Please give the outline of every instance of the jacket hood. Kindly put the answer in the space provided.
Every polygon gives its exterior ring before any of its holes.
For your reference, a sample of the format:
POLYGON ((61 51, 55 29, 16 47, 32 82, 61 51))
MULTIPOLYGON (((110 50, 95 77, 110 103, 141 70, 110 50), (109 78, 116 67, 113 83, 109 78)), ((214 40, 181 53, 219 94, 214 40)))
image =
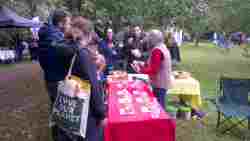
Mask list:
POLYGON ((46 25, 39 30, 39 39, 42 40, 60 40, 64 38, 64 36, 63 32, 60 31, 59 28, 55 27, 57 26, 51 25, 46 25))

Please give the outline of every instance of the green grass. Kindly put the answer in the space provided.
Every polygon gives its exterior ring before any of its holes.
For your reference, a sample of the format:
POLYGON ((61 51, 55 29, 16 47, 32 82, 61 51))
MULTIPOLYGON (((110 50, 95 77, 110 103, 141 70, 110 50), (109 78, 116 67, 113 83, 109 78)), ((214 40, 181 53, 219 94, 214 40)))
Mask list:
MULTIPOLYGON (((243 49, 239 48, 231 49, 229 52, 216 47, 212 44, 205 43, 201 43, 199 47, 194 47, 192 42, 191 44, 186 44, 179 49, 181 49, 182 63, 178 65, 175 69, 180 70, 184 70, 192 73, 192 76, 199 80, 201 85, 201 94, 206 96, 207 95, 216 96, 215 90, 216 88, 216 80, 218 80, 221 75, 225 75, 235 77, 244 77, 242 78, 250 77, 250 58, 246 58, 242 56, 243 49)), ((27 108, 23 113, 25 117, 21 116, 22 120, 7 116, 10 114, 3 114, 2 118, 6 120, 2 120, 5 126, 5 121, 8 119, 9 123, 6 132, 11 131, 15 138, 15 134, 20 140, 28 139, 24 135, 20 135, 18 131, 26 130, 30 130, 34 136, 34 138, 45 140, 50 137, 47 125, 48 113, 48 100, 44 93, 46 93, 40 73, 38 68, 29 67, 27 72, 23 74, 24 76, 14 82, 8 90, 10 94, 25 94, 22 96, 28 96, 32 98, 33 108, 27 108), (16 123, 22 123, 20 127, 21 129, 15 127, 16 123)), ((244 141, 237 137, 229 135, 224 136, 220 134, 216 135, 216 119, 217 115, 215 111, 214 106, 210 103, 203 101, 204 105, 203 110, 209 113, 203 126, 200 125, 198 121, 177 121, 176 137, 176 141, 244 141)), ((18 65, 0 65, 0 75, 2 72, 16 70, 21 67, 28 67, 24 64, 32 62, 28 61, 18 65)), ((21 103, 23 101, 16 98, 21 103)))
POLYGON ((15 67, 15 65, 13 64, 0 64, 0 71, 8 70, 15 67))
MULTIPOLYGON (((250 58, 246 58, 242 56, 242 48, 234 48, 229 51, 224 50, 214 46, 213 44, 201 43, 199 47, 194 47, 192 42, 184 45, 180 48, 181 50, 182 62, 173 69, 187 71, 192 73, 192 76, 200 81, 201 87, 201 94, 207 96, 216 96, 216 81, 223 75, 233 77, 250 78, 250 58)), ((208 112, 208 116, 206 120, 206 124, 202 129, 196 121, 191 121, 187 122, 179 121, 177 123, 177 128, 176 132, 177 136, 177 141, 231 141, 240 141, 243 139, 230 135, 224 136, 220 134, 216 135, 217 132, 215 127, 216 123, 216 119, 217 115, 215 111, 211 110, 207 107, 212 107, 212 103, 206 103, 202 110, 208 112), (182 127, 184 123, 186 126, 182 127)))
POLYGON ((193 76, 201 82, 201 87, 202 93, 213 95, 215 94, 216 84, 216 80, 218 80, 220 76, 225 75, 225 76, 238 77, 246 78, 249 77, 250 79, 250 58, 246 58, 242 56, 243 49, 239 48, 234 48, 229 50, 231 51, 228 52, 224 50, 214 46, 213 44, 207 44, 201 43, 199 47, 194 47, 193 44, 189 43, 181 47, 181 49, 182 63, 177 66, 176 69, 180 70, 184 70, 192 73, 193 76))
POLYGON ((29 60, 25 60, 19 63, 7 64, 0 64, 0 72, 9 71, 16 69, 16 66, 19 64, 29 64, 32 62, 29 60))

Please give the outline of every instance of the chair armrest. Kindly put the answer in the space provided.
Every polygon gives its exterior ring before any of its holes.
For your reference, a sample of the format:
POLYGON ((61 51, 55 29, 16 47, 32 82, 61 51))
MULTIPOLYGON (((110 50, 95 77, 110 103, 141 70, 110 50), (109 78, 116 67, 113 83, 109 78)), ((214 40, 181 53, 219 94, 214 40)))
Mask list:
POLYGON ((202 96, 202 99, 205 101, 209 101, 213 103, 214 104, 216 104, 218 99, 218 97, 216 96, 207 96, 207 93, 206 96, 202 96))
POLYGON ((217 105, 217 98, 210 98, 205 100, 209 101, 214 104, 217 105))

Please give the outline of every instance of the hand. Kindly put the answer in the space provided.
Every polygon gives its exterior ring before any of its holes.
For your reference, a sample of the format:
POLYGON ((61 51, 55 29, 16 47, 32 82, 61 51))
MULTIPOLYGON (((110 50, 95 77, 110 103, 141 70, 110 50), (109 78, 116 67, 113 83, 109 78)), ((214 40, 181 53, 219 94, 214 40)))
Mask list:
POLYGON ((124 44, 123 43, 120 43, 119 42, 118 47, 123 48, 124 46, 124 44))
POLYGON ((113 45, 115 44, 112 43, 108 44, 109 49, 110 48, 113 48, 115 46, 113 45))
POLYGON ((129 44, 132 44, 133 42, 133 38, 129 38, 128 41, 129 44))
POLYGON ((79 41, 81 47, 86 47, 87 43, 88 44, 87 40, 82 39, 82 40, 79 41))
POLYGON ((117 55, 118 54, 117 51, 113 50, 112 53, 113 55, 117 55))
POLYGON ((102 120, 100 124, 100 126, 104 127, 107 126, 108 120, 107 118, 106 118, 102 120))
POLYGON ((141 61, 134 60, 133 63, 133 64, 137 64, 140 68, 141 67, 145 66, 145 62, 141 61))
POLYGON ((141 50, 136 49, 132 49, 134 50, 131 50, 131 52, 135 57, 140 58, 142 55, 140 51, 141 50))
POLYGON ((134 63, 130 64, 132 68, 133 68, 135 72, 139 73, 140 72, 140 68, 138 64, 132 64, 134 63))

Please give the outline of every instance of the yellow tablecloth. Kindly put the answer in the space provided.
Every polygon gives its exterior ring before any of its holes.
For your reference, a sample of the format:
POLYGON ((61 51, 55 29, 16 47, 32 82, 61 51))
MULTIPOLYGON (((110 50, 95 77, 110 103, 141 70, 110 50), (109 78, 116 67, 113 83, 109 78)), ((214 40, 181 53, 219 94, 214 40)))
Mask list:
POLYGON ((199 81, 191 77, 184 79, 172 79, 172 85, 170 89, 168 90, 168 94, 171 95, 177 95, 182 99, 186 101, 189 101, 192 107, 195 108, 199 109, 202 103, 200 92, 200 85, 199 81))

